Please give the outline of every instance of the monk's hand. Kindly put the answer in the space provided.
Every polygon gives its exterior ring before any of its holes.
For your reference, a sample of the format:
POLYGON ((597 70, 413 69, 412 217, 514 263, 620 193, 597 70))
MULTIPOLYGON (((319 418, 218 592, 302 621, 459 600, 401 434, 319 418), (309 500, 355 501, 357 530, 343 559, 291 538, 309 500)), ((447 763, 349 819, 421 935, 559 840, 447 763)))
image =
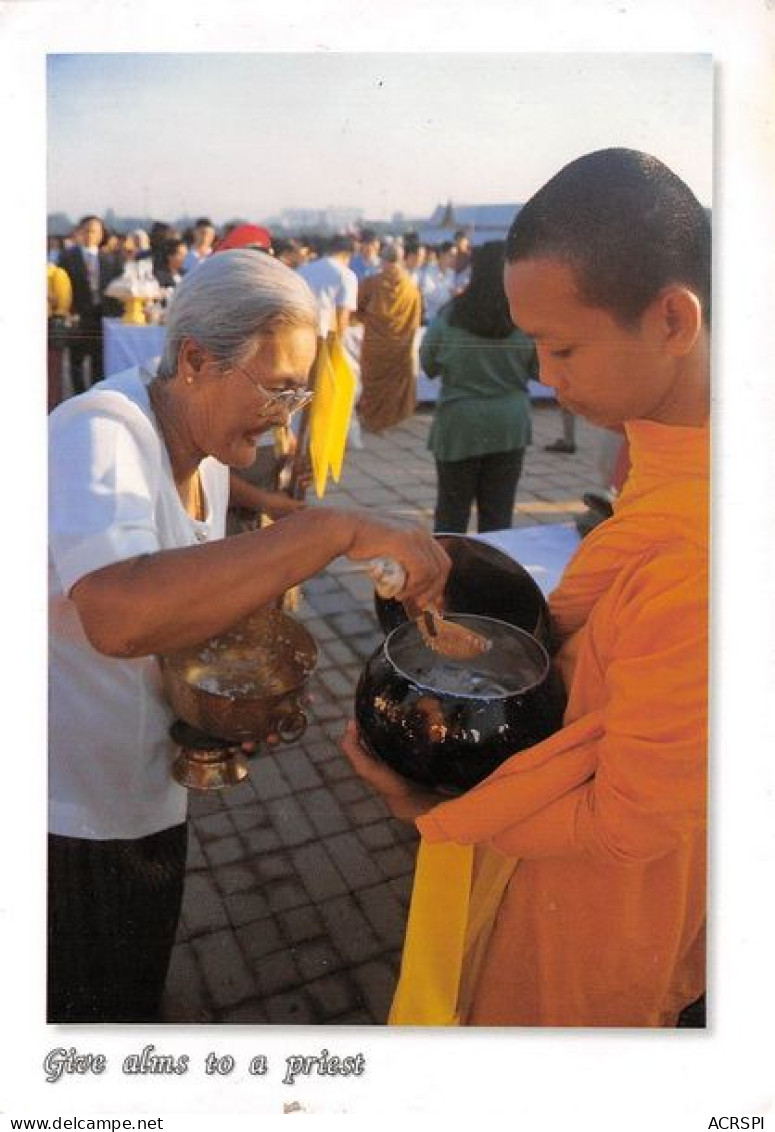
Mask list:
POLYGON ((410 824, 438 804, 440 800, 437 795, 412 784, 382 763, 371 757, 359 742, 354 722, 350 721, 340 741, 340 748, 357 774, 379 794, 393 816, 410 824))

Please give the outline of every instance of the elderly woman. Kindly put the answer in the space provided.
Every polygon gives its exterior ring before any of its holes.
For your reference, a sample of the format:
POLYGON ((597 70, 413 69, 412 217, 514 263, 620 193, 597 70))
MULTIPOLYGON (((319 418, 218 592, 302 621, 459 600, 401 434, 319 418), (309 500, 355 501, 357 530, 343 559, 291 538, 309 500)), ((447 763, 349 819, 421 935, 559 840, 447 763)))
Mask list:
POLYGON ((409 574, 404 594, 424 604, 440 596, 449 563, 428 533, 360 511, 323 508, 299 511, 266 529, 223 539, 231 469, 251 465, 260 433, 284 422, 307 397, 305 381, 314 357, 318 312, 309 288, 293 271, 269 257, 240 249, 209 258, 181 284, 170 314, 162 359, 156 377, 131 369, 60 405, 50 418, 50 730, 49 1021, 142 1021, 156 1018, 181 902, 186 850, 186 792, 171 777, 170 711, 162 695, 156 656, 221 632, 343 554, 356 561, 384 555, 400 560, 409 574))

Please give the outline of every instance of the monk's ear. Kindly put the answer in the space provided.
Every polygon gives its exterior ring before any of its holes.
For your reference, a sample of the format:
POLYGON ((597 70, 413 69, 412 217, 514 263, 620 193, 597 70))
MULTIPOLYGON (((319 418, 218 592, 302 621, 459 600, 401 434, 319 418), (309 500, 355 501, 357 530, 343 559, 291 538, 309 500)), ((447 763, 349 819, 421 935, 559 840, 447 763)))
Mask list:
POLYGON ((689 288, 679 285, 670 285, 663 290, 655 301, 654 306, 664 347, 671 354, 677 357, 684 356, 690 352, 700 334, 702 326, 702 309, 699 299, 689 288))

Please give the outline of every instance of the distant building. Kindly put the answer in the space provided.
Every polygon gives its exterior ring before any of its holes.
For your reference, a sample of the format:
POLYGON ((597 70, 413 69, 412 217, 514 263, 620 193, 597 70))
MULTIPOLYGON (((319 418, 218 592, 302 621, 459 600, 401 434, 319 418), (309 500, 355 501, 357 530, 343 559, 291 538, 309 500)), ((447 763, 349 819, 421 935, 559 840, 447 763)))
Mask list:
POLYGON ((458 205, 450 201, 445 205, 439 205, 428 220, 419 225, 419 238, 422 243, 435 245, 452 240, 456 231, 464 230, 474 246, 490 241, 505 239, 511 224, 522 206, 517 203, 499 204, 458 205))

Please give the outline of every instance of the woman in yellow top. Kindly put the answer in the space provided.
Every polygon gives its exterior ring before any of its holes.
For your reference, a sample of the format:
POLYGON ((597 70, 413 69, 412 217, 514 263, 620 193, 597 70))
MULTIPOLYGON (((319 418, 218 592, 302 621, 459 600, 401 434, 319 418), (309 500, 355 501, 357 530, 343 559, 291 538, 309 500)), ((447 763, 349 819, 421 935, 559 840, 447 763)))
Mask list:
POLYGON ((513 320, 536 341, 542 381, 555 388, 561 405, 603 427, 626 427, 633 467, 613 515, 585 538, 549 602, 561 644, 556 658, 569 690, 564 727, 547 741, 513 757, 470 793, 449 802, 421 793, 364 755, 351 729, 343 745, 357 769, 381 791, 396 815, 417 821, 422 839, 400 981, 391 1016, 393 1023, 537 1026, 674 1026, 705 990, 705 918, 710 228, 707 214, 685 184, 656 159, 632 150, 611 149, 584 156, 560 171, 520 211, 507 238, 505 284, 513 320))

